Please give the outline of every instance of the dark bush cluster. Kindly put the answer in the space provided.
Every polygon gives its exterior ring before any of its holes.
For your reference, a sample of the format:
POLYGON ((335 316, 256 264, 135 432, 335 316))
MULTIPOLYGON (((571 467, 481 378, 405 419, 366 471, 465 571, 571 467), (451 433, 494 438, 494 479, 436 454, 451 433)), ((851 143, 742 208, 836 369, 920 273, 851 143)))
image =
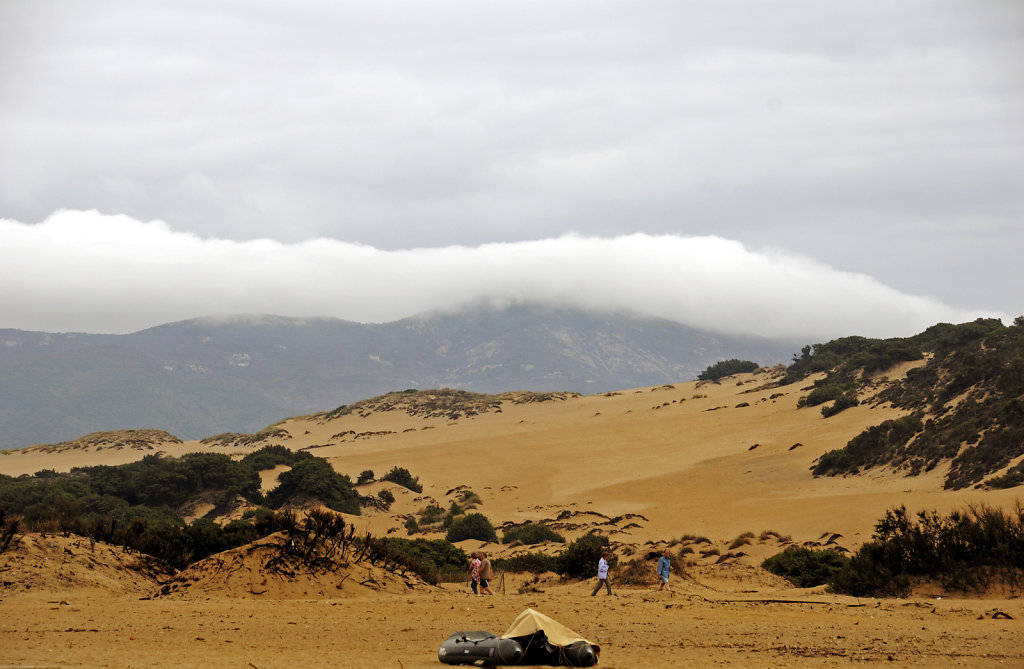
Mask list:
MULTIPOLYGON (((594 534, 587 534, 571 542, 563 551, 556 555, 548 555, 540 553, 527 553, 512 557, 494 560, 494 568, 519 573, 524 572, 535 573, 554 572, 569 578, 589 578, 595 575, 600 554, 609 548, 609 538, 594 534)), ((614 555, 609 555, 609 564, 613 567, 618 563, 614 555)))
POLYGON ((798 407, 822 405, 830 401, 834 404, 822 407, 821 412, 823 417, 827 418, 837 414, 846 409, 858 405, 856 384, 851 381, 841 383, 826 379, 816 383, 810 393, 798 401, 798 407))
POLYGON ((545 523, 536 523, 528 522, 523 524, 509 527, 503 530, 502 543, 509 544, 517 541, 523 544, 532 545, 547 542, 565 543, 565 539, 563 536, 552 529, 545 523))
MULTIPOLYGON (((571 542, 565 550, 557 556, 556 571, 561 575, 574 578, 584 578, 593 576, 602 552, 608 548, 610 543, 607 537, 591 533, 583 536, 571 542)), ((614 563, 614 556, 610 557, 609 564, 614 563)))
POLYGON ((1024 461, 1009 469, 1004 475, 992 478, 986 481, 986 485, 995 489, 1002 489, 1015 487, 1024 484, 1024 461))
POLYGON ((294 462, 289 470, 282 473, 278 479, 278 486, 267 494, 266 501, 271 508, 279 508, 298 496, 303 495, 318 500, 330 509, 358 515, 360 511, 359 497, 347 475, 340 474, 334 470, 326 460, 310 456, 294 462))
MULTIPOLYGON (((445 531, 450 531, 454 523, 461 520, 467 512, 475 509, 482 504, 481 498, 474 492, 466 487, 458 491, 456 499, 451 502, 447 511, 434 501, 419 511, 418 518, 408 518, 404 527, 411 533, 418 531, 436 531, 441 529, 435 526, 440 524, 445 531)), ((478 524, 479 520, 469 521, 478 524)), ((485 535, 490 536, 490 534, 484 530, 485 535)), ((457 530, 458 534, 463 530, 457 530)))
POLYGON ((352 560, 358 563, 372 547, 372 538, 368 535, 357 543, 353 524, 346 524, 343 516, 323 509, 308 509, 301 519, 293 510, 289 509, 268 516, 263 519, 263 528, 269 532, 284 532, 285 540, 279 544, 277 552, 264 564, 268 570, 280 573, 293 573, 299 569, 312 573, 324 573, 338 569, 341 561, 352 550, 362 550, 352 560))
POLYGON ((18 542, 18 534, 21 524, 21 518, 8 513, 6 506, 0 505, 0 555, 18 542))
POLYGON ((497 542, 498 538, 494 527, 484 515, 479 513, 470 513, 460 517, 453 518, 446 537, 449 542, 456 542, 468 539, 474 539, 482 541, 497 542))
POLYGON ((920 512, 914 518, 902 506, 889 510, 876 525, 872 540, 866 543, 849 559, 832 550, 813 550, 792 547, 764 561, 763 566, 803 587, 827 583, 832 591, 858 596, 906 596, 917 582, 937 583, 950 592, 980 592, 991 586, 1007 587, 1017 596, 1024 590, 1024 507, 1019 502, 1011 513, 984 506, 972 507, 942 515, 934 511, 920 512))
POLYGON ((49 531, 81 535, 148 554, 179 569, 208 555, 250 542, 274 530, 265 520, 271 509, 220 526, 205 517, 186 523, 176 510, 198 495, 212 495, 220 508, 240 496, 251 502, 279 507, 298 497, 317 500, 336 510, 359 514, 358 498, 347 476, 336 474, 325 460, 303 452, 293 452, 278 446, 269 446, 236 461, 223 454, 196 453, 174 459, 150 455, 137 462, 124 465, 76 468, 66 475, 45 470, 42 476, 0 477, 0 495, 10 514, 18 514, 21 528, 30 531, 49 531), (264 498, 260 492, 259 470, 282 464, 292 467, 280 477, 281 484, 264 498))
POLYGON ((268 470, 280 465, 292 465, 297 458, 310 455, 307 453, 293 451, 281 445, 271 445, 262 448, 247 455, 242 458, 241 462, 246 465, 257 471, 261 471, 268 470))
POLYGON ((257 524, 260 534, 279 532, 283 535, 279 540, 254 548, 270 554, 263 566, 269 571, 290 576, 300 572, 317 574, 337 571, 353 564, 368 563, 404 576, 407 572, 415 573, 428 582, 437 584, 441 571, 459 565, 462 571, 467 559, 463 552, 444 541, 431 542, 376 538, 369 534, 357 535, 353 524, 347 523, 342 515, 322 508, 307 509, 301 516, 292 509, 267 513, 261 516, 257 524))
POLYGON ((464 551, 445 540, 390 538, 385 540, 391 551, 412 571, 429 583, 436 584, 442 581, 454 581, 459 580, 468 573, 469 557, 464 551))
POLYGON ((821 411, 823 418, 828 418, 841 412, 847 409, 858 405, 859 403, 855 393, 844 393, 835 399, 832 405, 822 407, 821 411))
MULTIPOLYGON (((883 371, 900 362, 923 359, 925 351, 932 354, 925 362, 873 398, 920 416, 932 416, 909 435, 887 423, 867 430, 842 449, 826 455, 819 461, 815 474, 858 473, 862 468, 884 465, 905 469, 912 476, 935 468, 940 462, 951 462, 944 487, 958 489, 978 484, 1024 455, 1024 335, 1024 319, 1017 318, 1009 328, 996 319, 982 319, 958 325, 938 324, 911 338, 880 340, 850 337, 805 347, 794 359, 781 383, 794 383, 815 372, 827 372, 803 401, 807 405, 834 401, 821 412, 827 417, 856 404, 856 390, 866 388, 867 375, 883 371)), ((1024 468, 1010 470, 988 481, 994 486, 1024 485, 1024 468)))
POLYGON ((710 366, 698 376, 698 380, 703 380, 716 381, 724 377, 739 373, 747 373, 755 371, 760 367, 757 363, 750 361, 743 361, 735 358, 718 362, 710 366))
POLYGON ((782 552, 763 560, 762 567, 773 573, 784 577, 798 587, 812 587, 826 584, 831 582, 835 574, 849 562, 849 558, 834 549, 812 549, 796 546, 789 546, 782 552))
POLYGON ((799 356, 795 355, 781 383, 785 385, 796 382, 818 372, 826 372, 834 379, 850 380, 859 372, 869 375, 887 370, 898 363, 922 359, 925 350, 929 350, 930 338, 923 335, 910 338, 896 338, 883 340, 854 336, 837 339, 824 344, 816 344, 803 347, 799 356))
POLYGON ((899 461, 899 453, 913 437, 924 428, 919 414, 915 414, 900 419, 888 420, 876 426, 870 427, 852 439, 844 448, 830 451, 821 456, 813 469, 814 475, 834 475, 846 473, 856 473, 862 468, 867 468, 888 462, 899 461))
POLYGON ((381 480, 393 482, 417 493, 421 493, 423 488, 419 481, 418 477, 414 477, 407 468, 395 466, 391 470, 381 477, 381 480))
POLYGON ((525 553, 508 558, 500 558, 493 561, 493 567, 498 570, 516 573, 529 573, 538 574, 546 572, 558 572, 558 560, 556 556, 539 553, 525 553))

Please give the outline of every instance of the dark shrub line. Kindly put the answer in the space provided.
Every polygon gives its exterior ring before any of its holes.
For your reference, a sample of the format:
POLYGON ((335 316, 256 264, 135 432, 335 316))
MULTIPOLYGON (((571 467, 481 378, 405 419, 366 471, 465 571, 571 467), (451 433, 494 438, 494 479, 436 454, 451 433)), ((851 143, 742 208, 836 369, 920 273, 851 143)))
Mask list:
POLYGON ((917 583, 935 582, 948 591, 963 592, 980 592, 992 586, 1008 587, 1014 594, 1020 594, 1024 585, 1024 508, 1019 501, 1011 512, 982 505, 954 511, 944 516, 934 511, 923 511, 912 517, 903 506, 889 510, 876 525, 874 536, 849 559, 831 550, 812 550, 792 547, 764 561, 763 566, 803 587, 826 584, 835 592, 859 596, 906 596, 917 583))

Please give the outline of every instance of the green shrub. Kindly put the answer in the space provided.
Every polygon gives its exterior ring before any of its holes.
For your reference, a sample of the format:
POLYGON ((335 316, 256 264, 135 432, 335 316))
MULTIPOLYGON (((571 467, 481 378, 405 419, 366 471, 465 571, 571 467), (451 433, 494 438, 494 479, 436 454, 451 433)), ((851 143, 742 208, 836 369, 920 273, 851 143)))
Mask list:
POLYGON ((433 503, 421 510, 419 514, 419 523, 423 525, 431 525, 442 521, 445 515, 444 509, 435 503, 433 503))
POLYGON ((298 458, 297 453, 281 445, 270 445, 261 448, 243 457, 241 461, 242 463, 251 467, 257 471, 261 471, 268 470, 280 465, 290 465, 298 458))
POLYGON ((480 505, 483 503, 481 497, 471 490, 462 490, 458 496, 458 503, 461 508, 465 510, 467 508, 473 505, 480 505))
POLYGON ((943 516, 935 512, 920 512, 912 518, 902 506, 889 510, 877 524, 872 540, 862 545, 855 555, 832 577, 831 586, 836 591, 858 596, 873 595, 906 595, 915 581, 934 581, 951 591, 981 591, 994 583, 1004 583, 1019 592, 1024 575, 1024 507, 1020 503, 1010 512, 984 506, 972 507, 943 516))
POLYGON ((533 545, 546 542, 550 542, 565 543, 565 538, 547 525, 543 523, 526 523, 521 525, 509 527, 503 531, 502 542, 506 544, 518 541, 527 545, 533 545))
POLYGON ((384 541, 390 548, 393 557, 398 556, 400 562, 432 584, 438 584, 444 577, 457 575, 458 579, 468 573, 469 556, 461 549, 446 540, 438 540, 389 538, 384 541))
POLYGON ((488 519, 480 513, 471 513, 454 520, 449 528, 446 539, 450 542, 454 542, 471 539, 489 542, 497 542, 497 536, 494 528, 488 519))
POLYGON ((362 471, 359 475, 357 479, 357 485, 360 485, 371 482, 375 480, 375 474, 372 470, 368 469, 362 471))
POLYGON ((790 546, 783 551, 764 560, 761 566, 772 573, 782 576, 798 587, 812 587, 829 583, 837 572, 849 561, 847 557, 833 549, 818 550, 795 546, 790 546))
POLYGON ((815 386, 811 392, 798 404, 801 406, 817 406, 829 401, 836 400, 847 392, 848 388, 842 385, 834 383, 827 383, 815 386))
POLYGON ((760 367, 757 363, 750 361, 742 361, 736 358, 718 362, 710 366, 696 378, 700 380, 705 380, 716 381, 724 377, 739 373, 747 373, 755 371, 760 367))
POLYGON ((464 515, 460 507, 456 501, 452 501, 443 519, 443 526, 446 530, 450 528, 457 517, 464 515))
MULTIPOLYGON (((836 402, 821 411, 826 418, 854 405, 853 398, 858 388, 873 391, 871 376, 906 361, 928 359, 872 396, 872 402, 888 402, 895 408, 933 416, 925 428, 906 442, 893 439, 870 455, 851 453, 849 457, 827 459, 831 463, 843 466, 828 473, 851 473, 882 464, 906 471, 910 476, 930 471, 946 461, 950 464, 944 484, 947 489, 960 489, 977 484, 1024 456, 1024 357, 1024 337, 1019 326, 1006 327, 997 319, 978 319, 972 323, 936 325, 913 337, 883 340, 849 337, 805 347, 789 368, 781 384, 794 383, 817 371, 827 374, 800 403, 812 405, 836 402)), ((1012 485, 1014 477, 995 479, 995 485, 1012 485)))
POLYGON ((883 421, 881 424, 868 428, 849 441, 844 448, 828 452, 820 458, 813 470, 814 476, 856 473, 861 468, 873 466, 887 462, 915 436, 923 427, 920 414, 915 414, 903 418, 883 421))
POLYGON ((1005 489, 1024 485, 1024 468, 1019 465, 1010 470, 1005 474, 1001 476, 991 478, 986 481, 986 485, 991 488, 998 489, 1005 489))
POLYGON ((608 538, 594 534, 587 534, 571 542, 565 550, 557 556, 557 572, 563 576, 575 578, 585 578, 593 575, 602 553, 610 546, 608 538))
POLYGON ((304 494, 314 498, 332 510, 358 515, 360 511, 359 498, 348 476, 337 473, 326 460, 319 458, 310 458, 295 462, 291 469, 281 474, 278 479, 279 485, 267 494, 267 504, 272 508, 279 508, 297 495, 304 494))
POLYGON ((844 393, 835 399, 835 401, 831 406, 822 406, 821 413, 824 418, 828 418, 841 412, 844 410, 858 405, 859 403, 855 393, 844 393))
POLYGON ((418 477, 414 477, 407 468, 395 466, 387 473, 380 480, 393 482, 417 493, 421 493, 423 488, 419 481, 418 477))
POLYGON ((527 553, 508 558, 498 558, 493 561, 493 567, 497 570, 519 573, 529 573, 538 574, 546 572, 558 572, 558 557, 539 553, 527 553))

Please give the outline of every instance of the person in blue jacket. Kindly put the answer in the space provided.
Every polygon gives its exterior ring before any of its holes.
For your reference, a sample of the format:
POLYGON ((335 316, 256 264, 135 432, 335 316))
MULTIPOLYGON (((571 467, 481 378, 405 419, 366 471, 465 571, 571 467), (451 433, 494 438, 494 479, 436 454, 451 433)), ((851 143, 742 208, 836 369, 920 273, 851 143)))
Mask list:
POLYGON ((671 588, 668 587, 669 578, 671 569, 670 553, 668 549, 665 549, 662 556, 659 560, 657 570, 660 580, 660 584, 659 591, 667 589, 671 592, 671 588))
POLYGON ((590 596, 595 596, 603 584, 607 590, 606 595, 611 595, 612 593, 608 576, 609 565, 608 565, 606 552, 602 552, 598 565, 597 578, 598 576, 598 582, 590 596))

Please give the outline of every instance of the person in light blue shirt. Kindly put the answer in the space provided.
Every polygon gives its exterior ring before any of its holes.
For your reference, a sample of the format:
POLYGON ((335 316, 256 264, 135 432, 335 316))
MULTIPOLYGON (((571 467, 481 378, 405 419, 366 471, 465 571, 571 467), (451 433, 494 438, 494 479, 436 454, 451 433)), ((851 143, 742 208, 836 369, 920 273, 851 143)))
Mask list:
POLYGON ((609 566, 607 560, 608 555, 603 551, 598 564, 598 570, 597 574, 598 578, 598 582, 590 596, 595 596, 602 586, 603 583, 607 591, 605 595, 611 595, 612 593, 608 576, 609 566))
POLYGON ((669 578, 671 569, 670 553, 668 549, 665 549, 662 556, 659 560, 657 570, 660 580, 660 584, 659 591, 667 589, 671 592, 671 588, 668 587, 669 578))

